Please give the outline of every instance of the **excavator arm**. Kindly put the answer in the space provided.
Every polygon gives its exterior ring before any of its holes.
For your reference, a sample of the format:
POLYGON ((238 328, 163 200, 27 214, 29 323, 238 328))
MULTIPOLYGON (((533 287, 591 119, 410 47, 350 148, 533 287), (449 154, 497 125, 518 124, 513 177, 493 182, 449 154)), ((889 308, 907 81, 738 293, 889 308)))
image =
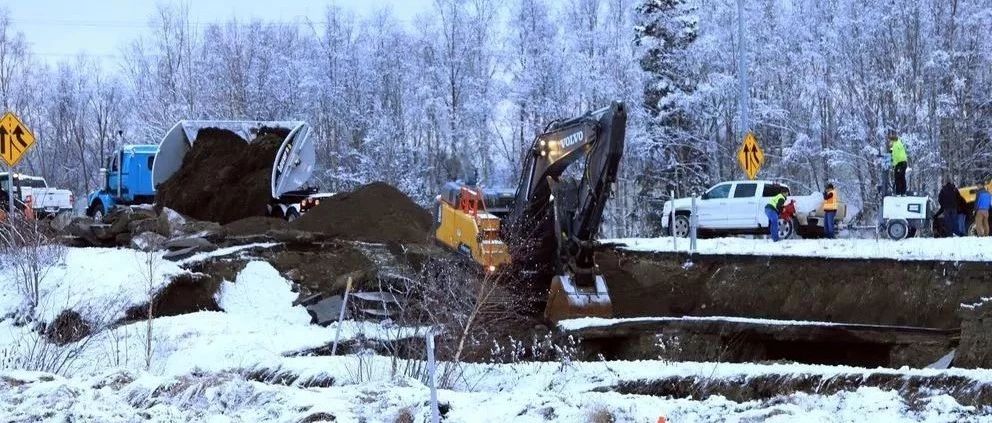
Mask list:
POLYGON ((569 120, 552 122, 543 134, 537 137, 526 158, 520 185, 517 191, 505 238, 516 244, 514 261, 522 265, 526 274, 533 275, 542 287, 551 278, 548 301, 545 310, 545 317, 552 321, 581 316, 611 316, 612 308, 605 282, 594 260, 594 248, 606 202, 610 196, 623 152, 627 110, 622 102, 614 102, 609 106, 569 120), (585 159, 581 180, 576 183, 563 176, 568 167, 581 159, 585 159))

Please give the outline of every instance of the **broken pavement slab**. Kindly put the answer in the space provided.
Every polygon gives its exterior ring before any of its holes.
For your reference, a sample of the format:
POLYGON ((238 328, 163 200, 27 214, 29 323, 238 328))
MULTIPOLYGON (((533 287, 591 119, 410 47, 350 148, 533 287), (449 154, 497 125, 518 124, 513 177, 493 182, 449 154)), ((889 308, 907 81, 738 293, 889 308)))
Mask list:
POLYGON ((146 231, 132 238, 129 246, 134 249, 147 252, 160 250, 165 248, 164 245, 168 240, 163 236, 157 233, 150 231, 146 231))
POLYGON ((219 249, 216 245, 203 238, 197 237, 186 237, 168 240, 162 246, 169 250, 163 257, 164 259, 174 261, 182 260, 191 257, 197 253, 213 251, 219 249))

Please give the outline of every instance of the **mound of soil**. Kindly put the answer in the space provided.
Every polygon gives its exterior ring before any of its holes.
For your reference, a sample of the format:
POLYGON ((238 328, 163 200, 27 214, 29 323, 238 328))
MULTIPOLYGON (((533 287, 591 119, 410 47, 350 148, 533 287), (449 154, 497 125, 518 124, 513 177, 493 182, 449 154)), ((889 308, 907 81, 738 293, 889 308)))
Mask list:
POLYGON ((270 230, 284 230, 289 228, 288 224, 285 220, 277 218, 253 216, 235 221, 229 223, 223 226, 225 231, 228 236, 239 236, 262 235, 266 234, 270 230))
POLYGON ((426 243, 431 237, 432 217, 428 211, 422 208, 400 191, 388 184, 377 182, 360 187, 352 192, 338 194, 321 201, 320 205, 308 211, 304 216, 290 224, 292 228, 305 231, 322 233, 340 239, 382 243, 389 242, 412 243, 426 243))
POLYGON ((52 342, 60 346, 79 341, 90 335, 92 328, 76 311, 68 310, 63 310, 47 328, 45 332, 46 337, 52 342))
POLYGON ((281 128, 262 128, 252 142, 248 143, 231 131, 214 128, 200 129, 191 149, 184 158, 182 167, 168 180, 157 187, 157 200, 159 205, 170 208, 198 220, 211 221, 223 224, 254 216, 265 216, 271 197, 271 177, 272 167, 278 148, 288 134, 288 130, 281 128))

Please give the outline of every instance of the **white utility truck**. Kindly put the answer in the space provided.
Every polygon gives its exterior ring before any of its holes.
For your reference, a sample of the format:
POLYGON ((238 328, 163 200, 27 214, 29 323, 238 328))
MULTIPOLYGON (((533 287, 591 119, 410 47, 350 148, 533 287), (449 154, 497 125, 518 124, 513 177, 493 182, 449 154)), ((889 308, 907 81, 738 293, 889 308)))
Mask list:
MULTIPOLYGON (((53 217, 60 213, 72 213, 74 198, 72 192, 68 190, 49 187, 46 180, 41 177, 15 173, 13 178, 14 184, 14 196, 21 202, 26 204, 29 200, 38 218, 53 217)), ((9 190, 10 179, 6 172, 0 172, 0 187, 5 191, 9 190)))
MULTIPOLYGON (((764 209, 774 195, 783 192, 787 197, 786 203, 795 200, 796 213, 792 219, 779 221, 779 238, 786 239, 798 235, 804 237, 815 237, 824 235, 824 223, 822 206, 823 196, 819 193, 800 196, 792 196, 787 185, 765 180, 731 181, 718 183, 710 188, 703 194, 695 199, 695 205, 699 235, 767 234, 769 225, 764 209)), ((678 237, 688 237, 690 232, 690 221, 693 199, 689 197, 666 202, 663 209, 662 228, 678 237)), ((846 205, 840 203, 835 223, 839 224, 846 218, 846 205)))

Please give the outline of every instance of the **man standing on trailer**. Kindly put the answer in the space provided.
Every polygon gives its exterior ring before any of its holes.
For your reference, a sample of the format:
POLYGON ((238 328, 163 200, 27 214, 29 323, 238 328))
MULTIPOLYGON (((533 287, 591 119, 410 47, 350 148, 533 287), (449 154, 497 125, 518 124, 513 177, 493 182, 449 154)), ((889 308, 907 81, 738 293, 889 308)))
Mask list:
POLYGON ((894 186, 895 195, 905 195, 907 190, 906 177, 906 172, 908 164, 908 157, 905 147, 893 129, 888 132, 888 139, 894 176, 894 186))

